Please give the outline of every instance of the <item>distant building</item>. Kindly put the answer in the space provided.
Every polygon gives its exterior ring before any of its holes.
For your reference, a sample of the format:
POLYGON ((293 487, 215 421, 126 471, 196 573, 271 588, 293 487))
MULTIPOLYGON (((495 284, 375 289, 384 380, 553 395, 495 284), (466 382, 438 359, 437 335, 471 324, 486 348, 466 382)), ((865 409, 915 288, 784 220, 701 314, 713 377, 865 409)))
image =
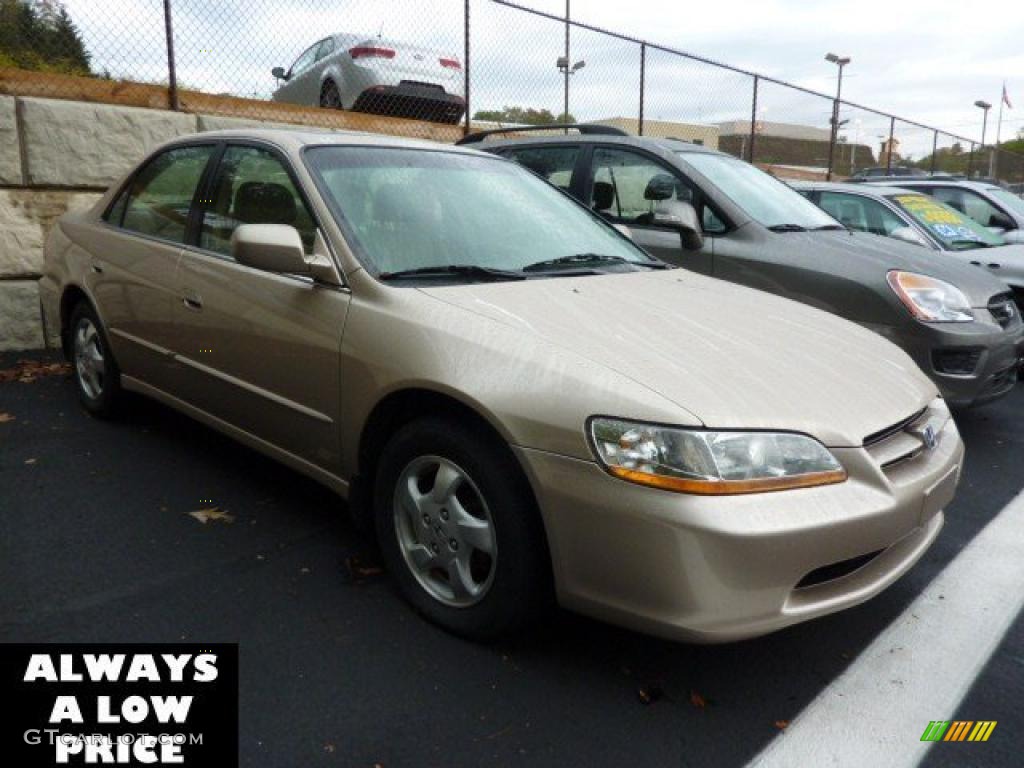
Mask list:
MULTIPOLYGON (((643 134, 650 137, 665 138, 674 138, 705 146, 714 149, 719 149, 719 128, 714 125, 695 123, 687 123, 659 120, 644 119, 643 134)), ((639 133, 638 118, 612 117, 587 122, 620 128, 631 134, 635 135, 639 133)))
MULTIPOLYGON (((830 131, 826 128, 819 128, 811 126, 759 120, 756 124, 757 135, 791 139, 828 142, 830 138, 830 131)), ((750 120, 721 122, 717 124, 720 136, 749 136, 751 128, 750 120)))

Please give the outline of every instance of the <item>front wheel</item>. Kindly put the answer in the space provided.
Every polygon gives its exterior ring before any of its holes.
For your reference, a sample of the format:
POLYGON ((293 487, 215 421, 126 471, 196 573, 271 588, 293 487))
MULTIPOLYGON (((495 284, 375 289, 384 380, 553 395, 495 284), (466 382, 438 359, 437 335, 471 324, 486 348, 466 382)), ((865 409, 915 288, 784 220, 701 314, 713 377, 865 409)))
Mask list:
POLYGON ((459 635, 484 641, 519 630, 535 619, 548 602, 550 578, 548 549, 533 499, 513 457, 493 439, 453 422, 426 419, 403 427, 383 449, 375 486, 375 520, 382 553, 405 598, 428 619, 459 635))

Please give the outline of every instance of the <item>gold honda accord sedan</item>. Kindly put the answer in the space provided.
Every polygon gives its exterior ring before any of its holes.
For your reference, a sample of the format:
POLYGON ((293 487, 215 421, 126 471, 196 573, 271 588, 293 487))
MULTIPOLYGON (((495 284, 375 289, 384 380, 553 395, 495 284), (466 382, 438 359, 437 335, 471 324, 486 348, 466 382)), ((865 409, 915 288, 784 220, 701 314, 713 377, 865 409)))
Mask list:
MULTIPOLYGON (((858 604, 886 588, 920 558, 938 534, 959 478, 964 447, 936 387, 897 346, 832 314, 655 261, 600 217, 513 162, 461 148, 370 135, 252 130, 208 133, 177 140, 154 151, 87 212, 65 215, 48 238, 41 294, 48 327, 59 328, 83 406, 97 416, 113 412, 123 389, 153 397, 334 488, 359 518, 373 524, 389 569, 404 598, 429 619, 457 634, 485 640, 526 626, 553 603, 639 630, 673 638, 712 642, 751 637, 858 604)), ((701 237, 694 208, 638 187, 651 226, 691 243, 701 237)))

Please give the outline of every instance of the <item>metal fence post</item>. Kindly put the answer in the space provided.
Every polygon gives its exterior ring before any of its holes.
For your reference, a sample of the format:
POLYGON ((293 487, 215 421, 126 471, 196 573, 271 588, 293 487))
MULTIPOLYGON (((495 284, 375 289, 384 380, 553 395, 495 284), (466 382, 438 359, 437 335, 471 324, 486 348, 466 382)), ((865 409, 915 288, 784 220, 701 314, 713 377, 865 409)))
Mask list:
POLYGON ((970 180, 973 170, 973 163, 974 159, 975 143, 971 140, 968 162, 966 178, 970 180))
POLYGON ((566 0, 565 19, 565 44, 564 53, 565 59, 564 82, 564 109, 562 122, 569 122, 569 84, 571 68, 570 67, 570 0, 566 0))
POLYGON ((463 62, 464 70, 464 93, 465 109, 463 133, 467 136, 471 131, 470 66, 470 6, 471 0, 465 0, 464 7, 464 58, 463 62))
POLYGON ((931 162, 930 172, 934 175, 936 170, 937 158, 937 153, 938 131, 935 129, 933 137, 933 144, 931 162))
POLYGON ((753 163, 755 154, 755 141, 757 129, 757 116, 758 98, 759 76, 755 74, 753 77, 752 102, 750 130, 748 157, 748 162, 753 163))
POLYGON ((646 55, 646 43, 641 41, 640 48, 641 57, 640 62, 640 90, 639 107, 638 130, 638 135, 643 136, 644 132, 645 84, 646 55))
POLYGON ((178 111, 180 107, 176 73, 176 67, 171 5, 171 0, 163 0, 168 68, 168 92, 170 109, 178 111))
POLYGON ((890 129, 888 143, 888 148, 886 162, 886 172, 888 176, 891 173, 895 122, 895 116, 890 117, 890 129))

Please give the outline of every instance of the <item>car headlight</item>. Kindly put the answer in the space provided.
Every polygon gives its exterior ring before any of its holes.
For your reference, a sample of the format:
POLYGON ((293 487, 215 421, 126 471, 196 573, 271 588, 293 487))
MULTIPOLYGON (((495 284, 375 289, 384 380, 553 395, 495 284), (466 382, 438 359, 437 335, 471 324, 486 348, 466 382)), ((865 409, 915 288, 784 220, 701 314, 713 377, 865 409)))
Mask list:
POLYGON ((974 320, 969 301, 962 291, 947 282, 921 274, 893 270, 886 275, 890 286, 914 317, 925 322, 969 322, 974 320))
POLYGON ((848 474, 825 446, 809 436, 791 433, 712 431, 667 427, 596 416, 589 424, 597 459, 609 473, 625 480, 676 492, 707 495, 727 495, 800 488, 844 482, 848 474))

